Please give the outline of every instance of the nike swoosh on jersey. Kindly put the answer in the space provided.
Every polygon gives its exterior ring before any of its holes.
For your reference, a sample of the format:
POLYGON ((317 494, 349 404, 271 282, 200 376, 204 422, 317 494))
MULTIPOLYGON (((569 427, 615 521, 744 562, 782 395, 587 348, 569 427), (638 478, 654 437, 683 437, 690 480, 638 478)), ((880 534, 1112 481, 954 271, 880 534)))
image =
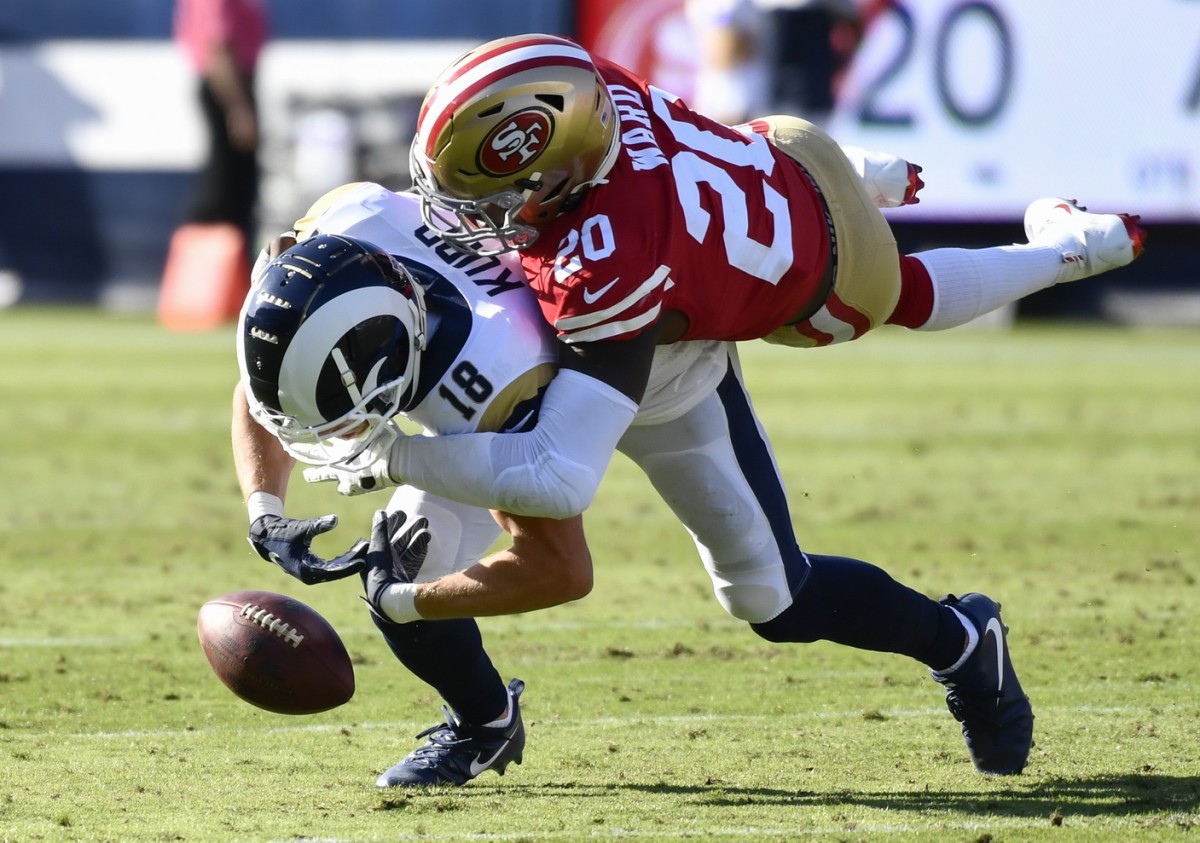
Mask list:
POLYGON ((518 432, 525 432, 524 429, 537 411, 535 408, 527 412, 516 424, 506 424, 503 431, 507 433, 518 432))
POLYGON ((489 768, 508 745, 509 741, 505 740, 504 742, 488 760, 481 761, 479 755, 470 762, 469 770, 472 776, 477 776, 489 768))
POLYGON ((591 291, 586 288, 583 291, 583 299, 588 304, 593 304, 619 281, 619 276, 595 291, 591 291))
POLYGON ((1005 669, 1004 659, 1003 631, 998 618, 991 617, 985 627, 984 633, 985 639, 989 632, 992 634, 996 649, 996 659, 998 675, 997 688, 998 692, 1002 692, 1005 669))

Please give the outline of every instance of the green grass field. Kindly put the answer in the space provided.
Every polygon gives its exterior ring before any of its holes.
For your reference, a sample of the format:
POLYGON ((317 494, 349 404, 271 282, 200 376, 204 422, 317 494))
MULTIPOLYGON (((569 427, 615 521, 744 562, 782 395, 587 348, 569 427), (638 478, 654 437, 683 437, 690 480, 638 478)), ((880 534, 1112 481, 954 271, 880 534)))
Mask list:
MULTIPOLYGON (((813 551, 864 557, 931 595, 980 589, 1004 602, 1013 656, 1036 711, 1036 745, 1025 775, 1005 780, 976 776, 938 688, 916 662, 829 645, 770 645, 722 613, 684 532, 628 462, 617 459, 587 520, 597 571, 595 592, 579 604, 480 624, 499 670, 529 683, 523 702, 529 737, 523 765, 452 790, 378 793, 373 778, 414 746, 413 734, 437 721, 439 700, 395 663, 356 597, 357 580, 306 588, 251 554, 228 451, 228 402, 236 372, 231 331, 170 336, 149 320, 68 310, 0 312, 0 841, 736 840, 1125 841, 1196 839, 1200 826, 1200 332, 1067 326, 929 335, 886 331, 849 346, 805 353, 747 344, 744 365, 788 484, 801 543, 813 551), (358 694, 340 709, 310 717, 270 715, 236 699, 214 678, 195 639, 195 612, 210 596, 251 587, 291 593, 317 608, 339 629, 356 663, 358 694)), ((296 482, 289 503, 291 515, 339 512, 343 526, 318 549, 333 550, 366 531, 377 500, 350 499, 296 482)))

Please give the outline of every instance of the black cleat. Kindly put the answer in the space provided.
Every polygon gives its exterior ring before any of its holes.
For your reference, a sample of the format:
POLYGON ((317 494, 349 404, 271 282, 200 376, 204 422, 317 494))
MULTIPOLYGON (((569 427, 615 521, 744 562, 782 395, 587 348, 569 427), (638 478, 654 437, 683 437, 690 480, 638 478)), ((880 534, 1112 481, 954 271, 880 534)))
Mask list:
POLYGON ((949 673, 931 673, 934 679, 945 686, 947 707, 962 726, 963 736, 975 767, 981 773, 993 775, 1018 775, 1025 767, 1033 741, 1033 714, 1030 701, 1022 689, 1010 660, 1006 638, 1007 629, 1000 619, 1000 605, 982 594, 972 593, 959 598, 949 594, 938 601, 957 610, 973 624, 979 636, 975 649, 961 666, 949 673))
POLYGON ((525 741, 525 732, 518 702, 525 685, 520 679, 513 679, 508 686, 512 712, 511 722, 505 727, 480 727, 461 724, 444 706, 445 722, 419 733, 416 738, 428 737, 428 741, 382 774, 376 782, 376 787, 426 787, 445 784, 461 786, 488 769, 503 775, 509 762, 521 763, 525 741))

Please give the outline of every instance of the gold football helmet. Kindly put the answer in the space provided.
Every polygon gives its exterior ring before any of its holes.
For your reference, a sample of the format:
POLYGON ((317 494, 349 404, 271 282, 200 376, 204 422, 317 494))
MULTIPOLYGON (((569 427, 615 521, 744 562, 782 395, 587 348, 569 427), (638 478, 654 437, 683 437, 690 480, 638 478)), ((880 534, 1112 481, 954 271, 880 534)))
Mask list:
POLYGON ((411 151, 412 178, 421 196, 424 222, 447 242, 484 255, 528 247, 538 236, 538 227, 570 207, 569 201, 609 172, 619 148, 618 120, 610 94, 586 50, 571 40, 553 35, 525 35, 494 40, 466 53, 442 72, 423 102, 411 151))

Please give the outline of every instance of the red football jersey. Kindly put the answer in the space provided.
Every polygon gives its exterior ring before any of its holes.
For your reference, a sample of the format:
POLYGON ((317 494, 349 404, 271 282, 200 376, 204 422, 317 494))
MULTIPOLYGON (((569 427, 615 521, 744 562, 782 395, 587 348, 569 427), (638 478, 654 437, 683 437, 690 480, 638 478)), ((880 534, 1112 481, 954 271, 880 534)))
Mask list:
POLYGON ((595 59, 620 115, 621 151, 605 182, 588 189, 579 207, 545 225, 536 241, 519 255, 546 317, 567 343, 631 337, 655 323, 665 310, 682 311, 690 325, 683 339, 741 340, 762 337, 785 324, 809 302, 819 284, 829 249, 829 234, 822 202, 802 168, 750 129, 730 128, 694 112, 681 101, 608 61, 595 59))

